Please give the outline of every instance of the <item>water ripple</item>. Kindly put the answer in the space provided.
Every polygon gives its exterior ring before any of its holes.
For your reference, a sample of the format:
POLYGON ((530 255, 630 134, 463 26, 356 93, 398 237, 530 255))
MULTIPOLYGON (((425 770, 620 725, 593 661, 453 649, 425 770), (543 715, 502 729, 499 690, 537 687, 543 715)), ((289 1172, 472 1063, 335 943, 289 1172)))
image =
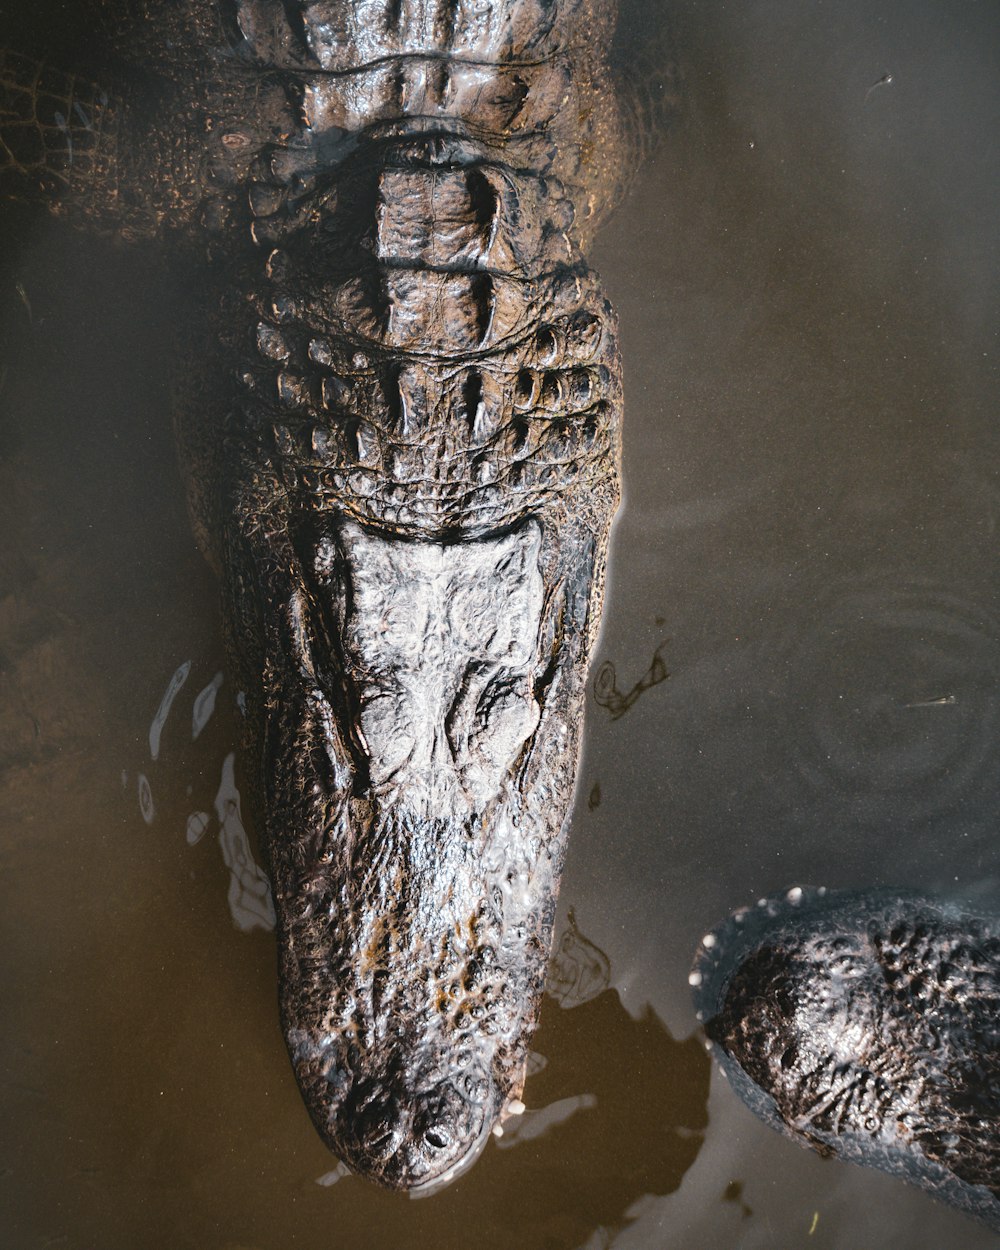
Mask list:
POLYGON ((782 649, 785 668, 784 697, 798 707, 798 719, 786 745, 795 767, 811 787, 849 796, 856 802, 899 814, 908 808, 929 815, 969 800, 992 785, 996 747, 1000 741, 1000 622, 989 608, 940 583, 887 579, 873 575, 830 587, 817 604, 810 622, 798 621, 782 649))

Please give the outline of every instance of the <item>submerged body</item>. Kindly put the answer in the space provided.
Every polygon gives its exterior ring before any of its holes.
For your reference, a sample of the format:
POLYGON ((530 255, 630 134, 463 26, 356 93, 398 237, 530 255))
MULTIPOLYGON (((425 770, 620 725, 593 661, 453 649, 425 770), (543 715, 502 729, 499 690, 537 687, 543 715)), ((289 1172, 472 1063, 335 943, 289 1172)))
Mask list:
POLYGON ((386 1185, 420 1189, 442 1184, 470 1163, 520 1088, 544 978, 576 765, 587 662, 599 622, 608 531, 619 497, 621 374, 615 319, 584 253, 634 165, 632 104, 614 87, 606 55, 614 26, 613 6, 590 0, 319 1, 239 0, 233 5, 137 0, 114 40, 160 72, 157 89, 102 90, 7 54, 0 64, 0 193, 49 197, 58 211, 105 230, 190 250, 207 244, 213 296, 186 330, 176 425, 195 533, 221 579, 230 660, 246 703, 246 750, 278 914, 282 1025, 301 1090, 321 1135, 352 1168, 386 1185))
POLYGON ((740 913, 702 941, 691 977, 700 1018, 734 1090, 762 1120, 807 1148, 895 1174, 1000 1230, 1000 922, 927 897, 879 891, 852 894, 798 890, 740 913))

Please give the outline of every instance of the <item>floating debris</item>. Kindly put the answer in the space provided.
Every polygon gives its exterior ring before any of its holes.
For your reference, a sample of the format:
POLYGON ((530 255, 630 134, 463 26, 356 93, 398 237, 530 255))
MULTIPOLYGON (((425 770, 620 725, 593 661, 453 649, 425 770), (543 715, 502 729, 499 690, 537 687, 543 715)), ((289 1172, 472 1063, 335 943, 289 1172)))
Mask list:
POLYGON ((599 668, 594 681, 594 696, 597 703, 609 710, 612 720, 616 720, 627 712, 645 691, 666 680, 669 675, 660 653, 667 644, 666 639, 657 648, 646 672, 628 692, 622 693, 617 686, 616 671, 613 662, 607 661, 599 668))

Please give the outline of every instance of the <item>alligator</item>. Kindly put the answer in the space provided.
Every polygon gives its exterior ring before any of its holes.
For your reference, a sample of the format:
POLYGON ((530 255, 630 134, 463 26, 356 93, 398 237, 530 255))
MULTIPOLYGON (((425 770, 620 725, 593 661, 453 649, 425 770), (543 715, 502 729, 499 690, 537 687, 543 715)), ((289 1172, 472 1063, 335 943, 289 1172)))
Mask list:
POLYGON ((175 431, 195 537, 221 582, 223 627, 231 670, 244 697, 244 760, 276 903, 281 1023, 299 1087, 320 1136, 350 1169, 386 1187, 426 1192, 458 1176, 519 1101, 544 979, 576 773, 587 668, 600 621, 609 530, 619 499, 622 386, 616 317, 586 256, 596 230, 620 198, 673 96, 659 64, 624 85, 609 61, 617 6, 600 0, 131 0, 123 14, 102 14, 105 45, 125 69, 101 83, 7 51, 0 59, 0 196, 46 202, 58 217, 122 239, 202 255, 209 295, 179 336, 175 431))
POLYGON ((1000 920, 924 895, 886 890, 843 892, 795 888, 779 899, 763 899, 702 939, 690 979, 700 1017, 733 1089, 762 1120, 806 1148, 894 1174, 1000 1231, 1000 920))

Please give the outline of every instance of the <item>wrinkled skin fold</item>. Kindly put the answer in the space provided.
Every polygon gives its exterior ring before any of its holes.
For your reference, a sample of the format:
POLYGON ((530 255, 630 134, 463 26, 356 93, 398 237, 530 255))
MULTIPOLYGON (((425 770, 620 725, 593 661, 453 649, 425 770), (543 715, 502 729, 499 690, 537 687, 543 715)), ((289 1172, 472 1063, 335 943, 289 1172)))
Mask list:
POLYGON ((879 891, 852 894, 798 889, 740 913, 702 940, 691 977, 698 1013, 732 1087, 761 1119, 806 1148, 894 1174, 1000 1230, 1000 920, 973 914, 954 904, 914 894, 879 891))

